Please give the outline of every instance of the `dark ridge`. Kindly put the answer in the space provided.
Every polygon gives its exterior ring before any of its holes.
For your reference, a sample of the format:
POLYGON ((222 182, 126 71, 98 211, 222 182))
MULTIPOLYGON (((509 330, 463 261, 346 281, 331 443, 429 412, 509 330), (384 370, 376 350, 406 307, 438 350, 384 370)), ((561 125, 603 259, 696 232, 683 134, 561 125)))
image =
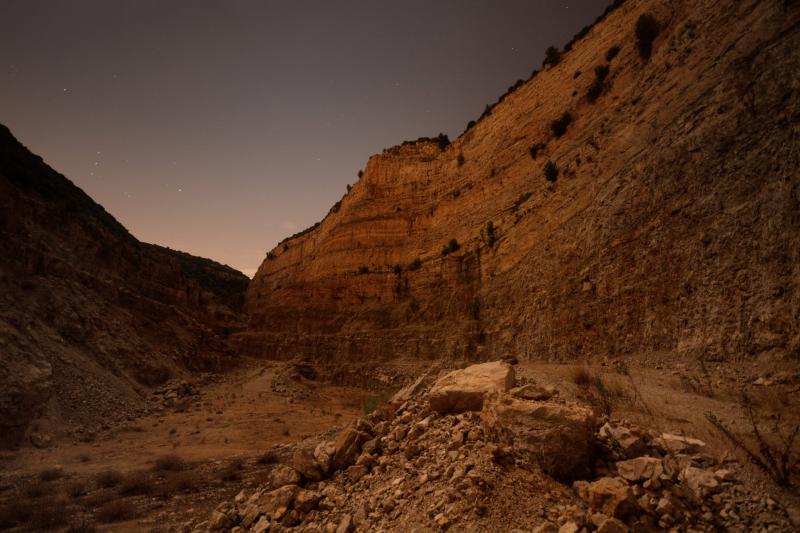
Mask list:
POLYGON ((129 233, 127 229, 110 214, 70 180, 47 165, 42 158, 32 153, 16 139, 7 127, 0 123, 0 174, 20 189, 37 195, 50 204, 61 210, 66 215, 79 217, 86 221, 93 218, 123 239, 138 245, 139 241, 129 233))

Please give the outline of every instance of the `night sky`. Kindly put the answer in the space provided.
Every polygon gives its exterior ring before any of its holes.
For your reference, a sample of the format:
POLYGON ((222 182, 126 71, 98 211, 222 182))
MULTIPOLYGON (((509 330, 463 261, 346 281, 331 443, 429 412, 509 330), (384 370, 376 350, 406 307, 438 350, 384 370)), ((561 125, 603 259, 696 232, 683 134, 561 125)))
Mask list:
POLYGON ((0 120, 30 149, 86 191, 140 239, 215 259, 252 275, 266 254, 279 240, 320 220, 356 178, 369 156, 401 141, 445 132, 453 139, 512 83, 540 66, 546 46, 561 46, 602 12, 610 0, 449 0, 277 1, 259 0, 0 0, 0 120))

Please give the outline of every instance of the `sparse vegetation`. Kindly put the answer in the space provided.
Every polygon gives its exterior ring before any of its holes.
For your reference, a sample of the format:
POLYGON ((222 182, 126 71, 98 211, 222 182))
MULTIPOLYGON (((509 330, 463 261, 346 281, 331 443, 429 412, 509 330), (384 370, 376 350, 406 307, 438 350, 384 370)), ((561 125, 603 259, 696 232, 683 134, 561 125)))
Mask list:
POLYGON ((360 179, 362 178, 364 174, 363 170, 359 170, 357 174, 359 180, 360 179))
POLYGON ((182 458, 174 454, 169 454, 157 458, 154 464, 154 471, 180 471, 185 469, 186 465, 182 458))
POLYGON ((482 234, 482 238, 486 243, 488 247, 492 248, 496 241, 496 229, 492 221, 489 221, 484 229, 481 233, 482 234))
POLYGON ((605 81, 610 71, 610 70, 608 65, 597 65, 594 70, 595 74, 595 78, 587 93, 587 98, 589 102, 594 103, 604 90, 605 86, 605 81))
POLYGON ((527 193, 520 194, 520 195, 517 199, 512 207, 512 211, 515 212, 520 208, 522 204, 528 200, 532 195, 532 192, 525 192, 527 193))
POLYGON ((661 29, 658 22, 651 14, 642 14, 637 21, 635 29, 635 33, 637 41, 636 45, 640 55, 643 59, 648 60, 652 54, 652 46, 661 29))
POLYGON ((463 166, 465 162, 465 158, 464 158, 463 154, 458 154, 457 159, 457 163, 459 167, 463 166))
POLYGON ((192 491, 203 481, 196 472, 185 471, 183 472, 177 472, 169 473, 163 484, 159 488, 158 495, 164 498, 168 498, 177 493, 192 491))
POLYGON ((118 485, 122 482, 123 478, 122 474, 117 471, 111 470, 107 470, 100 473, 95 477, 95 481, 98 487, 103 488, 110 488, 114 487, 118 485))
POLYGON ((399 264, 395 264, 393 268, 393 270, 394 274, 399 275, 402 273, 402 266, 399 264))
POLYGON ((229 462, 221 472, 220 477, 222 480, 227 482, 238 481, 240 480, 244 464, 242 459, 236 458, 229 462))
POLYGON ((557 48, 553 46, 549 46, 545 52, 545 57, 543 61, 543 67, 550 65, 551 67, 556 65, 560 62, 561 58, 561 52, 557 48))
POLYGON ((365 266, 360 266, 358 269, 357 273, 360 275, 364 275, 369 273, 370 271, 369 267, 365 266))
POLYGON ((347 193, 348 193, 352 190, 352 186, 351 184, 347 184, 346 187, 347 193))
POLYGON ((550 160, 545 164, 544 169, 544 175, 546 180, 552 183, 556 181, 559 175, 560 171, 556 163, 550 160))
POLYGON ((532 159, 536 159, 538 155, 539 151, 543 150, 544 149, 546 145, 543 143, 537 143, 533 145, 529 148, 529 153, 532 159))
POLYGON ((40 481, 47 482, 57 480, 64 476, 63 470, 59 468, 48 468, 40 472, 38 477, 40 481))
POLYGON ((97 510, 97 519, 102 523, 109 523, 127 520, 134 518, 136 514, 136 508, 132 502, 122 499, 108 501, 97 510))
POLYGON ((554 120, 551 124, 551 128, 556 138, 562 137, 566 132, 568 128, 572 121, 572 115, 568 112, 564 112, 558 119, 554 120))
POLYGON ((271 251, 267 253, 267 259, 271 261, 275 259, 276 257, 275 253, 272 251, 271 251))
POLYGON ((87 487, 85 482, 78 480, 76 480, 69 483, 65 486, 65 493, 72 498, 78 498, 84 496, 87 492, 87 487))
POLYGON ((277 453, 273 450, 268 450, 258 457, 258 461, 257 459, 258 464, 264 465, 268 465, 278 463, 280 458, 277 453))
POLYGON ((367 417, 378 409, 379 409, 381 405, 385 403, 390 399, 387 393, 382 393, 378 395, 370 395, 364 399, 361 405, 361 413, 363 417, 367 417))
POLYGON ((454 237, 443 247, 442 251, 442 255, 446 257, 447 256, 458 251, 461 248, 458 242, 454 237))
POLYGON ((414 271, 418 270, 422 265, 422 260, 418 257, 416 257, 409 266, 409 270, 414 271))
POLYGON ((118 493, 123 496, 146 495, 153 493, 155 486, 151 478, 144 473, 140 472, 133 472, 128 474, 119 486, 118 493))
POLYGON ((618 54, 620 50, 619 46, 615 45, 608 49, 605 56, 607 62, 611 62, 618 54))
POLYGON ((404 141, 402 144, 403 146, 408 145, 412 145, 417 143, 426 142, 432 142, 437 144, 440 150, 444 151, 451 143, 447 134, 441 133, 434 137, 420 137, 415 140, 404 141))
POLYGON ((749 439, 740 438, 736 435, 713 413, 706 413, 706 418, 737 448, 744 452, 752 463, 765 472, 780 486, 787 486, 795 480, 800 466, 800 455, 795 444, 800 433, 800 424, 785 424, 781 412, 769 415, 757 411, 748 395, 743 393, 741 399, 741 404, 747 414, 751 429, 749 439), (750 440, 754 444, 749 444, 746 440, 750 440))

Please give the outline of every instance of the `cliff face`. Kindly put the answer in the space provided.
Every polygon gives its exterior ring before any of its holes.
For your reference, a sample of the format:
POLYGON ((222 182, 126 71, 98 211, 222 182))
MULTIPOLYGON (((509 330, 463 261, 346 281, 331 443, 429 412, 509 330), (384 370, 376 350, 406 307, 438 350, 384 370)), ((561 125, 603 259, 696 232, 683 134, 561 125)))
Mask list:
POLYGON ((73 425, 95 423, 98 419, 111 420, 136 414, 144 389, 191 369, 210 369, 219 366, 219 358, 227 354, 226 335, 238 328, 237 317, 248 281, 243 274, 209 260, 139 242, 107 212, 84 193, 17 142, 6 128, 0 126, 0 392, 0 446, 17 445, 26 433, 37 431, 28 424, 41 415, 73 425))
POLYGON ((800 67, 800 12, 796 3, 772 0, 710 2, 627 0, 575 42, 557 65, 549 66, 507 96, 484 118, 444 149, 430 141, 391 148, 370 159, 360 180, 319 225, 271 250, 248 289, 246 305, 251 324, 240 340, 245 351, 276 358, 301 354, 340 360, 385 357, 493 357, 507 355, 553 360, 606 356, 740 358, 767 353, 800 357, 800 87, 796 73, 800 67), (635 26, 641 14, 650 13, 661 28, 647 60, 636 47, 635 26), (609 68, 596 100, 589 97, 598 64, 609 68), (557 138, 550 124, 568 111, 572 119, 563 135, 557 138), (546 181, 543 169, 549 160, 558 165, 557 181, 546 181), (442 247, 455 238, 461 248, 444 257, 442 247), (619 54, 608 60, 606 52, 617 45, 619 54))

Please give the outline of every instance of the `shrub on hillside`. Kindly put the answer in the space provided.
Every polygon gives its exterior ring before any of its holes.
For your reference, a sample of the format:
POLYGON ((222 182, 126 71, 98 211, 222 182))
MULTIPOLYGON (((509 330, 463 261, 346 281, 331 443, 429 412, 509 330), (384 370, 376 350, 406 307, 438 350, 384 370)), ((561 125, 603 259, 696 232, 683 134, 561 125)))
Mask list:
POLYGON ((544 167, 544 174, 547 181, 551 182, 555 182, 560 172, 556 163, 552 161, 548 161, 544 167))
POLYGON ((409 270, 414 271, 418 270, 421 267, 422 263, 421 259, 418 257, 419 258, 415 258, 413 262, 409 265, 409 270))
POLYGON ((571 114, 568 112, 564 112, 561 117, 551 123, 551 128, 555 136, 559 138, 565 134, 572 120, 571 114))
POLYGON ((608 50, 605 57, 608 62, 612 61, 618 54, 620 50, 619 46, 615 45, 608 49, 608 50))
POLYGON ((537 143, 537 144, 532 145, 529 150, 529 153, 532 159, 536 159, 538 155, 539 151, 545 148, 545 144, 541 143, 537 143))
POLYGON ((543 61, 543 67, 548 65, 553 66, 557 65, 561 59, 561 52, 557 48, 553 46, 549 46, 545 52, 545 57, 543 61))
POLYGON ((448 256, 449 254, 457 252, 460 248, 459 244, 455 238, 453 238, 443 247, 442 252, 442 256, 448 256))
POLYGON ((358 274, 360 275, 364 275, 369 273, 369 267, 365 266, 360 266, 358 270, 358 274))
POLYGON ((636 22, 635 33, 637 40, 636 44, 641 57, 648 60, 652 54, 652 45, 660 30, 659 22, 651 14, 642 14, 636 22))
POLYGON ((610 71, 608 65, 597 65, 594 70, 595 74, 595 78, 587 93, 587 98, 589 102, 595 102, 602 93, 605 86, 605 81, 610 71))

